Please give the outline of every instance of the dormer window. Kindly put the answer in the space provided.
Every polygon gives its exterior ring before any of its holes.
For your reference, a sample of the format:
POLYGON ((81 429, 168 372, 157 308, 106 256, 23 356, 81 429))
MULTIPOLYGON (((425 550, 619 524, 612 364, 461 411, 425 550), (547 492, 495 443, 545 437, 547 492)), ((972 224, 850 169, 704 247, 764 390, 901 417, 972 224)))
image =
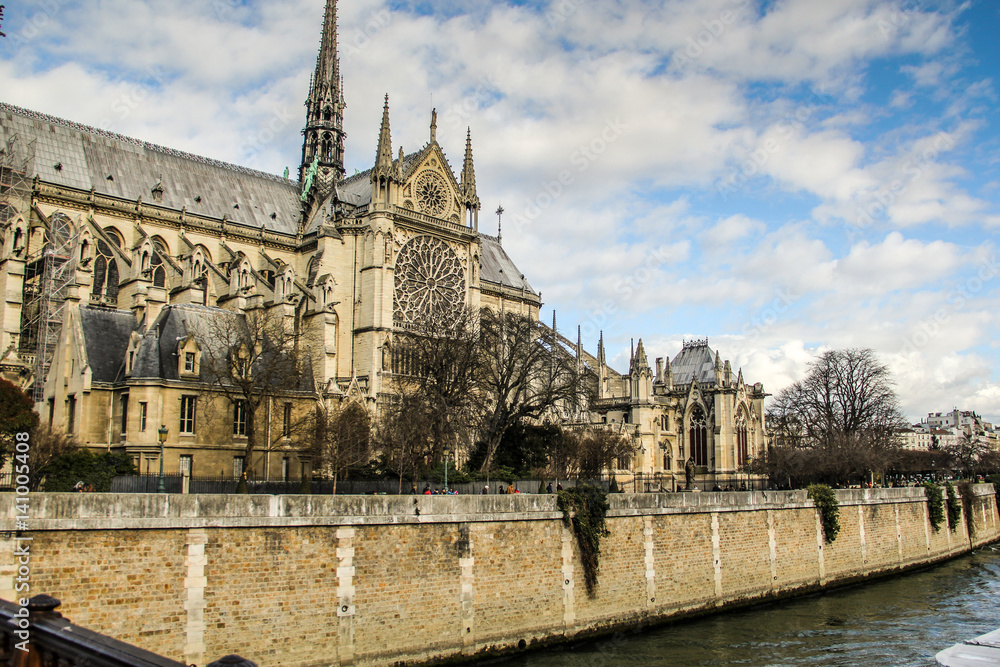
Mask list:
POLYGON ((196 356, 194 352, 186 352, 184 362, 184 371, 187 373, 194 373, 196 366, 196 356))
POLYGON ((200 347, 192 335, 179 341, 178 352, 178 376, 182 379, 197 379, 200 374, 200 347))

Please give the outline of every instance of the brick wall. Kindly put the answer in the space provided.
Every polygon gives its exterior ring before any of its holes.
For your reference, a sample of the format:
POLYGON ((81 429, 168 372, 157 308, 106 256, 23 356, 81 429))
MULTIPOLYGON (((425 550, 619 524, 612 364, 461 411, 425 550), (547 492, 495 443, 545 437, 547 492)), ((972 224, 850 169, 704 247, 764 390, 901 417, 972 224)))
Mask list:
MULTIPOLYGON (((931 529, 921 489, 839 491, 841 532, 834 543, 824 543, 818 514, 803 492, 612 495, 608 536, 602 540, 600 576, 594 599, 587 595, 577 544, 550 496, 225 496, 42 494, 31 496, 31 591, 60 597, 64 614, 73 622, 178 660, 200 664, 236 652, 263 665, 391 664, 526 646, 831 586, 945 559, 1000 538, 1000 523, 991 486, 979 486, 972 506, 977 529, 971 541, 965 523, 931 529)), ((13 498, 6 494, 0 502, 0 598, 14 599, 13 498)))

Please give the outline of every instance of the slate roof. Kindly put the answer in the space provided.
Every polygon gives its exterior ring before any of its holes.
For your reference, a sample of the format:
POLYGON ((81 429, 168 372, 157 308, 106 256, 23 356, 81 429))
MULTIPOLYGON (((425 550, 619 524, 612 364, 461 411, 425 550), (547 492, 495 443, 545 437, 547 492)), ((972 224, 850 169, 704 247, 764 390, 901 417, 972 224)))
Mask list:
MULTIPOLYGON (((230 310, 194 304, 180 304, 166 306, 146 333, 134 359, 131 377, 135 379, 160 379, 175 380, 180 379, 178 372, 179 362, 177 354, 178 344, 192 333, 202 349, 202 358, 211 353, 220 356, 226 353, 221 347, 213 350, 213 323, 221 318, 238 319, 243 315, 230 310)), ((302 373, 298 389, 304 391, 312 391, 312 372, 308 362, 302 373)), ((200 380, 206 382, 210 380, 206 375, 206 365, 202 363, 200 380)))
POLYGON ((81 306, 79 310, 80 320, 88 362, 92 375, 92 381, 113 383, 122 378, 124 373, 124 360, 131 333, 137 329, 136 316, 131 311, 81 306))
POLYGON ((295 235, 300 212, 297 182, 262 172, 160 146, 0 102, 0 142, 6 142, 16 133, 21 151, 34 141, 34 155, 27 165, 28 174, 49 182, 108 195, 133 200, 142 197, 143 201, 179 210, 186 206, 189 212, 217 218, 225 216, 230 221, 285 234, 295 235), (158 182, 162 188, 162 201, 155 202, 152 192, 158 182))
POLYGON ((480 233, 480 239, 482 243, 481 270, 480 279, 517 289, 523 289, 528 293, 537 294, 533 289, 505 251, 496 237, 480 233))
POLYGON ((697 378, 697 382, 715 382, 715 352, 708 346, 707 341, 694 344, 686 344, 671 362, 671 368, 674 386, 690 384, 693 378, 697 378))

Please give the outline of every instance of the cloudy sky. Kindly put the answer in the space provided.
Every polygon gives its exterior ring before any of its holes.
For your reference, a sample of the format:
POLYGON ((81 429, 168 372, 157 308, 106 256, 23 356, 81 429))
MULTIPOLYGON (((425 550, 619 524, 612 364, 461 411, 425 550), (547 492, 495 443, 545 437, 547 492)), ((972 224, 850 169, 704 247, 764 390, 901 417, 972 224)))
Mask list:
MULTIPOLYGON (((418 150, 428 139, 430 108, 439 110, 438 138, 456 169, 461 165, 466 127, 472 127, 483 230, 495 234, 497 204, 503 204, 503 244, 544 300, 544 319, 556 308, 561 330, 582 326, 585 346, 593 350, 603 329, 613 367, 627 370, 630 340, 641 337, 651 358, 677 354, 684 339, 707 337, 749 379, 773 392, 802 377, 816 354, 831 347, 872 346, 893 371, 905 412, 915 420, 930 411, 971 408, 1000 423, 1000 298, 997 232, 1000 227, 1000 119, 995 78, 1000 71, 1000 4, 992 0, 575 0, 482 2, 469 0, 341 0, 339 45, 346 84, 347 173, 372 166, 384 93, 390 95, 393 149, 418 150)), ((0 46, 0 100, 187 151, 276 173, 297 167, 306 90, 318 46, 324 0, 33 0, 7 3, 0 46)))

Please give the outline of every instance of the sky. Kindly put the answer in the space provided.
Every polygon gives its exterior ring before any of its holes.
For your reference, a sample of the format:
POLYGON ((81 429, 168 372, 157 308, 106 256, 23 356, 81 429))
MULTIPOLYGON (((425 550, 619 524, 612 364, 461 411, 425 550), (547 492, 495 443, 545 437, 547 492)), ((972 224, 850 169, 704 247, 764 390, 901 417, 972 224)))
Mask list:
MULTIPOLYGON (((996 77, 1000 71, 1000 4, 994 0, 586 0, 518 1, 342 0, 339 7, 341 68, 345 81, 348 175, 373 165, 384 94, 390 98, 393 149, 418 150, 429 140, 430 110, 438 109, 438 138, 454 169, 460 170, 467 128, 472 134, 483 232, 497 233, 496 207, 503 205, 502 244, 544 300, 542 314, 572 338, 579 325, 585 347, 593 353, 603 330, 611 366, 627 372, 631 343, 641 338, 650 360, 676 355, 685 340, 704 338, 751 381, 774 393, 805 376, 813 359, 827 349, 872 347, 892 372, 903 411, 912 420, 958 407, 1000 424, 1000 264, 996 255, 1000 218, 1000 117, 996 77)), ((305 98, 319 43, 324 0, 31 0, 7 4, 0 43, 0 100, 186 151, 278 174, 299 165, 305 98)))

